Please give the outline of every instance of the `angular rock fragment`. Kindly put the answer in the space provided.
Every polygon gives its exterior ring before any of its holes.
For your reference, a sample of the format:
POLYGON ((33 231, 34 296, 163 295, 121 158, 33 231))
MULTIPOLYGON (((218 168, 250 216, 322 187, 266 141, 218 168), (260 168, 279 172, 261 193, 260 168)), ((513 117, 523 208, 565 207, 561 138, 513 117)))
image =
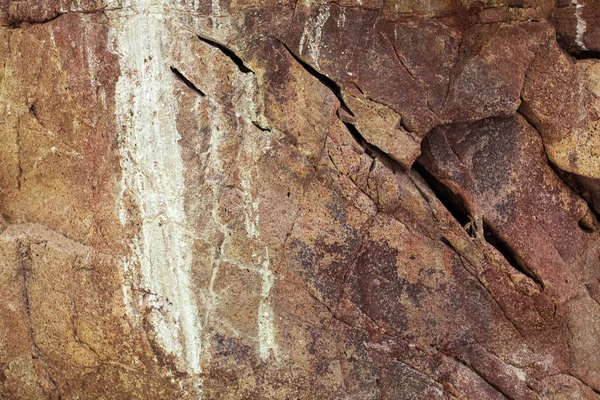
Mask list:
POLYGON ((600 4, 594 1, 586 0, 569 1, 565 0, 559 0, 555 8, 551 11, 550 20, 556 28, 558 41, 569 53, 583 54, 600 51, 600 30, 598 22, 600 18, 600 4))
POLYGON ((596 179, 600 178, 600 173, 598 169, 600 142, 599 129, 600 111, 598 79, 600 75, 599 63, 594 60, 573 60, 562 51, 556 43, 540 48, 537 56, 528 69, 523 89, 521 111, 543 136, 545 148, 551 161, 563 170, 580 175, 596 179))

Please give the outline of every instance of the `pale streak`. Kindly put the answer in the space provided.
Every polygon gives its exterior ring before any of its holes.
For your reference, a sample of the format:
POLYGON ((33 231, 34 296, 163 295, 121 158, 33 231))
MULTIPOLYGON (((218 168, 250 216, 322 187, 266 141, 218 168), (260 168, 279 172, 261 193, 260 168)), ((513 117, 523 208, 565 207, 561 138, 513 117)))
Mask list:
MULTIPOLYGON (((134 278, 123 286, 126 308, 133 319, 139 322, 141 309, 150 309, 150 322, 157 335, 157 340, 167 353, 174 356, 180 369, 191 374, 201 374, 200 360, 202 347, 200 337, 202 328, 193 294, 191 278, 192 257, 191 246, 193 239, 186 228, 186 218, 184 205, 185 171, 178 141, 180 137, 176 127, 177 104, 173 97, 175 80, 166 63, 170 34, 164 14, 148 11, 158 3, 147 0, 132 1, 137 13, 111 17, 116 50, 120 57, 121 74, 116 86, 116 112, 119 140, 120 161, 122 170, 120 220, 125 225, 136 219, 138 211, 141 222, 138 235, 130 243, 131 254, 123 262, 125 275, 134 278), (152 295, 138 295, 138 288, 152 295), (133 202, 138 210, 126 207, 133 202), (127 203, 126 197, 133 199, 127 203)), ((196 381, 201 386, 201 379, 197 376, 196 381)))
POLYGON ((583 37, 587 29, 587 25, 586 21, 582 17, 582 10, 584 5, 580 4, 578 0, 573 0, 571 4, 575 6, 575 15, 577 23, 576 28, 576 36, 575 41, 580 50, 584 50, 584 51, 588 50, 583 41, 583 37))
POLYGON ((300 40, 299 47, 299 53, 302 54, 306 44, 307 45, 311 61, 319 68, 318 62, 319 58, 322 38, 323 32, 323 28, 330 16, 329 6, 320 7, 318 16, 315 20, 309 19, 307 21, 300 40))
MULTIPOLYGON (((240 170, 240 180, 243 192, 246 231, 249 237, 261 243, 259 225, 259 213, 260 199, 254 196, 252 190, 259 182, 259 169, 256 164, 260 158, 260 155, 266 153, 270 148, 270 142, 268 138, 260 137, 268 143, 255 140, 250 135, 245 137, 243 148, 245 154, 251 161, 251 166, 240 170)), ((271 354, 278 360, 278 346, 276 342, 274 315, 270 297, 271 291, 275 283, 275 278, 270 268, 269 247, 263 244, 263 252, 258 270, 262 280, 261 291, 261 298, 258 309, 258 331, 259 355, 263 360, 267 360, 271 354)), ((244 96, 242 96, 242 102, 248 114, 252 117, 257 118, 254 92, 256 86, 256 82, 253 76, 247 76, 242 79, 247 82, 239 82, 239 86, 244 87, 244 96)))

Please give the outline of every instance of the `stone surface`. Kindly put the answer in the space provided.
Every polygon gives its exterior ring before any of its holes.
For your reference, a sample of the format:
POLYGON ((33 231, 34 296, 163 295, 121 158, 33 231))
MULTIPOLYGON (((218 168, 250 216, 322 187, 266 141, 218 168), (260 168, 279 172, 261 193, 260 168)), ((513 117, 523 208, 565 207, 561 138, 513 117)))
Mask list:
POLYGON ((599 4, 595 1, 471 0, 201 1, 182 0, 26 1, 0 0, 0 398, 6 399, 600 399, 600 269, 600 242, 597 217, 600 207, 600 63, 597 58, 599 4))
POLYGON ((598 23, 600 18, 600 9, 597 1, 589 0, 579 0, 575 1, 559 0, 556 8, 551 11, 550 16, 550 20, 556 28, 558 41, 570 52, 581 53, 592 51, 596 52, 600 50, 600 28, 598 23))

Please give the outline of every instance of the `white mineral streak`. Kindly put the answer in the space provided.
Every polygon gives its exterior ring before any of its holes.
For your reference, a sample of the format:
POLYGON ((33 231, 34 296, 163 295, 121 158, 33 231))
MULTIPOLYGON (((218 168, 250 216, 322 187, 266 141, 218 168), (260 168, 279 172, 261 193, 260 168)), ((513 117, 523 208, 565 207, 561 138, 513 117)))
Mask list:
MULTIPOLYGON (((270 268, 269 248, 261 241, 259 226, 259 213, 260 201, 256 190, 260 180, 258 161, 271 147, 270 139, 267 134, 254 127, 252 122, 264 118, 258 108, 262 108, 257 100, 257 79, 254 74, 239 72, 232 63, 228 66, 233 70, 231 74, 233 93, 227 93, 236 100, 224 106, 214 94, 223 92, 221 80, 216 71, 206 70, 203 79, 203 83, 208 95, 206 99, 210 109, 209 127, 210 135, 208 149, 201 155, 207 171, 204 182, 210 189, 211 195, 205 199, 206 209, 210 211, 212 227, 221 233, 224 238, 219 248, 211 248, 211 262, 212 272, 207 293, 204 326, 215 325, 224 327, 237 336, 243 335, 240 330, 222 319, 214 320, 220 306, 221 294, 216 286, 223 264, 234 265, 243 270, 259 274, 262 282, 260 293, 261 299, 256 311, 258 320, 257 337, 249 337, 250 340, 257 340, 259 357, 266 359, 272 355, 278 359, 273 309, 270 298, 271 290, 275 283, 275 278, 270 268), (219 212, 219 201, 224 185, 228 184, 223 178, 232 172, 227 169, 232 157, 236 159, 233 163, 238 167, 243 205, 242 215, 246 237, 260 244, 261 248, 250 266, 228 256, 237 244, 231 237, 237 227, 229 225, 229 221, 223 220, 219 212), (232 154, 231 147, 227 142, 233 134, 242 138, 237 154, 232 154), (230 106, 232 107, 236 118, 232 121, 230 106)), ((210 60, 214 57, 223 59, 221 52, 209 46, 206 50, 206 55, 210 60)))
MULTIPOLYGON (((271 149, 270 138, 254 128, 255 135, 246 135, 243 148, 244 156, 250 166, 240 171, 240 178, 243 191, 246 231, 251 238, 261 243, 259 224, 259 211, 260 199, 255 195, 259 177, 259 170, 257 164, 262 155, 271 149)), ((278 360, 278 348, 276 340, 273 308, 271 302, 270 294, 275 282, 275 278, 270 268, 269 246, 264 245, 263 252, 260 256, 258 272, 262 277, 261 298, 258 310, 258 328, 259 356, 264 360, 268 359, 271 354, 278 360)), ((256 109, 255 93, 257 84, 255 76, 250 74, 245 76, 244 93, 242 97, 242 103, 245 110, 245 115, 249 116, 248 126, 252 126, 251 120, 257 120, 259 113, 256 109)))
POLYGON ((345 26, 346 20, 345 11, 343 8, 342 11, 340 15, 338 21, 337 19, 337 24, 338 28, 344 28, 345 26))
MULTIPOLYGON (((270 260, 268 247, 264 245, 263 252, 259 257, 259 269, 256 271, 261 275, 262 281, 261 294, 261 299, 258 310, 258 330, 259 352, 260 357, 264 360, 268 359, 271 353, 277 358, 277 346, 275 337, 274 316, 273 310, 270 301, 270 293, 274 283, 274 276, 270 268, 270 260)), ((258 178, 258 168, 255 167, 253 162, 252 167, 246 168, 240 171, 241 181, 243 191, 246 231, 249 237, 260 242, 259 223, 259 200, 254 198, 252 192, 253 184, 258 178)), ((244 149, 247 155, 253 161, 261 154, 260 150, 254 146, 255 142, 250 141, 244 149)))
MULTIPOLYGON (((239 88, 239 102, 234 106, 236 116, 243 119, 245 128, 251 132, 244 133, 242 144, 238 157, 239 173, 244 205, 243 211, 244 217, 244 225, 247 237, 263 245, 262 253, 257 255, 257 266, 241 265, 235 261, 225 257, 221 260, 234 265, 242 269, 253 271, 261 276, 262 283, 260 295, 261 299, 257 312, 258 326, 258 340, 259 356, 265 360, 269 358, 271 354, 278 360, 278 347, 276 343, 273 308, 271 304, 270 295, 275 279, 270 267, 269 248, 261 242, 259 226, 259 212, 260 200, 256 194, 256 188, 260 178, 257 164, 261 156, 271 149, 270 139, 263 132, 259 131, 252 126, 252 120, 258 119, 260 114, 256 109, 256 77, 252 74, 240 74, 235 77, 234 87, 239 88)), ((211 138, 211 147, 217 146, 223 136, 218 127, 213 127, 211 138)), ((227 254, 227 247, 233 245, 226 234, 221 250, 221 255, 227 254)), ((222 165, 216 157, 210 165, 216 171, 222 171, 222 165)), ((218 264, 213 270, 211 286, 218 271, 218 264)), ((228 229, 219 220, 220 229, 225 233, 228 229)), ((217 188, 223 182, 213 182, 213 188, 217 188)), ((212 115, 219 115, 219 111, 212 115)), ((223 120, 216 117, 216 121, 223 120)))
POLYGON ((330 9, 327 4, 319 9, 319 13, 315 19, 309 18, 306 23, 299 44, 299 53, 302 54, 306 44, 307 45, 309 56, 311 60, 318 69, 319 67, 318 60, 319 58, 324 25, 330 17, 330 9))
POLYGON ((219 16, 221 15, 220 0, 212 0, 211 7, 213 16, 219 16))
POLYGON ((272 352, 276 359, 278 358, 278 348, 275 337, 274 314, 270 301, 270 293, 274 283, 274 276, 270 269, 270 263, 268 250, 265 246, 265 258, 263 262, 262 276, 261 301, 259 306, 258 315, 259 347, 259 354, 262 359, 266 360, 272 352))
MULTIPOLYGON (((210 209, 213 225, 222 233, 225 238, 228 236, 228 229, 219 216, 218 209, 219 189, 224 171, 224 164, 219 155, 219 147, 225 137, 224 124, 223 117, 217 104, 209 96, 209 102, 211 110, 211 116, 209 120, 210 128, 210 137, 208 149, 204 155, 207 167, 206 169, 212 173, 206 175, 204 183, 210 186, 212 193, 212 199, 210 199, 210 209)), ((219 275, 222 258, 224 253, 225 239, 219 248, 211 248, 211 262, 212 272, 208 289, 209 297, 206 301, 207 305, 204 318, 205 326, 208 326, 219 301, 219 297, 215 289, 216 280, 219 275)), ((208 71, 208 76, 205 82, 211 87, 208 93, 216 93, 215 85, 217 81, 216 77, 210 76, 212 71, 208 71)))
POLYGON ((174 79, 166 62, 170 36, 165 15, 153 0, 133 0, 131 6, 135 12, 111 17, 113 27, 116 51, 120 56, 121 74, 116 87, 116 104, 122 179, 120 219, 124 226, 140 218, 139 232, 130 245, 132 254, 124 262, 125 276, 129 278, 124 288, 127 309, 131 316, 139 322, 141 310, 150 310, 150 321, 156 333, 159 344, 179 362, 178 368, 192 374, 199 374, 201 370, 200 360, 202 347, 200 340, 202 329, 192 291, 191 274, 192 257, 191 248, 192 238, 185 227, 186 219, 184 208, 184 169, 179 142, 180 136, 176 128, 177 102, 173 99, 174 79))
POLYGON ((573 0, 571 4, 575 6, 576 28, 576 36, 575 41, 580 50, 588 50, 583 41, 583 37, 587 29, 587 25, 586 21, 582 17, 582 10, 584 5, 579 3, 580 0, 573 0))

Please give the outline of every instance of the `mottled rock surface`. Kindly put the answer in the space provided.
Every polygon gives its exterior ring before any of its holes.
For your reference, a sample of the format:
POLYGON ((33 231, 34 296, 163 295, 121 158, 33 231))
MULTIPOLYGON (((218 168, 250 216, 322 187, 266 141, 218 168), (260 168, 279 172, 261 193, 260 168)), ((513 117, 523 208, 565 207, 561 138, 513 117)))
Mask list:
POLYGON ((267 0, 0 0, 0 399, 600 399, 600 255, 600 3, 596 0, 343 0, 321 1, 267 0))

